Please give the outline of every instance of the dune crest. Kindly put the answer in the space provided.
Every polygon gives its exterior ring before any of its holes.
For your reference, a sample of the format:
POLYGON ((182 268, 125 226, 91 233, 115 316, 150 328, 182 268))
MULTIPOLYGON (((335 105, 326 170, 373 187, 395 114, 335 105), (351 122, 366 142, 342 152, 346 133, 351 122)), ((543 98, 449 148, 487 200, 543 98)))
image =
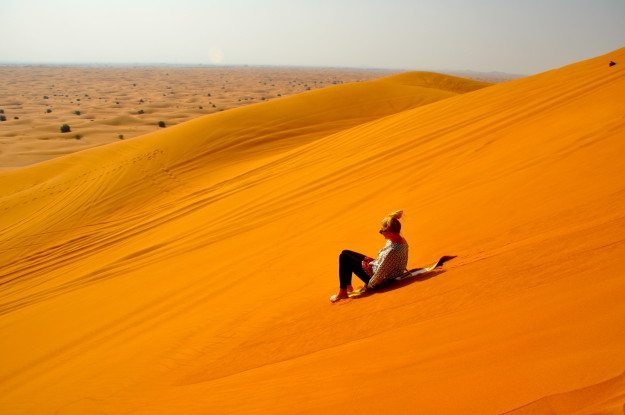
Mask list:
POLYGON ((73 154, 23 169, 0 174, 0 284, 0 386, 0 408, 9 413, 57 411, 65 413, 292 413, 294 408, 310 413, 331 412, 502 413, 562 391, 579 389, 618 376, 625 367, 625 279, 625 174, 621 164, 625 148, 625 68, 606 64, 625 60, 625 48, 599 57, 533 76, 459 95, 453 92, 472 88, 455 79, 419 74, 325 89, 199 118, 146 136, 73 154), (402 232, 410 244, 410 266, 422 265, 444 254, 458 255, 442 273, 423 281, 411 281, 379 294, 329 305, 327 298, 337 287, 336 255, 344 248, 374 255, 383 243, 377 231, 381 217, 398 208, 404 209, 402 232))
POLYGON ((406 72, 380 79, 379 82, 389 82, 402 85, 428 88, 447 91, 455 93, 465 93, 470 92, 492 85, 491 83, 454 76, 431 72, 406 72))

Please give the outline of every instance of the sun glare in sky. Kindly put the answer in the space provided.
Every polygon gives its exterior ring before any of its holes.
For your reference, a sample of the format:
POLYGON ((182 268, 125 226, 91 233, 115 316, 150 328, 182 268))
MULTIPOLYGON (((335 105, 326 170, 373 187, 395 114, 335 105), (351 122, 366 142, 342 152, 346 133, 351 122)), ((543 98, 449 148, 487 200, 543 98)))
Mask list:
POLYGON ((221 49, 217 47, 211 47, 209 50, 209 54, 210 62, 213 64, 221 64, 223 61, 223 53, 221 49))

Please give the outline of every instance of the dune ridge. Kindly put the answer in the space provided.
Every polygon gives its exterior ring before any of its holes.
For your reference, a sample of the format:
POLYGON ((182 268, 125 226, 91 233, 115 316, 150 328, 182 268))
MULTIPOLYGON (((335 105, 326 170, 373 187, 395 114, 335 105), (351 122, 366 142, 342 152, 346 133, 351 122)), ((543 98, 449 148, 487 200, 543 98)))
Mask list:
POLYGON ((393 72, 386 70, 367 70, 327 68, 195 67, 101 67, 8 65, 0 67, 0 77, 6 82, 0 100, 0 110, 4 110, 7 119, 0 130, 0 170, 7 170, 50 159, 59 154, 67 154, 96 146, 142 135, 159 129, 158 122, 163 121, 169 126, 204 115, 268 100, 330 85, 374 79, 393 72), (70 125, 72 133, 60 134, 60 126, 65 123, 70 125))
MULTIPOLYGON (((445 98, 414 108, 402 78, 364 85, 344 85, 200 118, 143 137, 90 150, 0 175, 2 226, 1 330, 2 361, 0 407, 14 413, 55 410, 65 413, 242 413, 343 412, 502 413, 563 391, 580 389, 619 375, 625 366, 623 293, 625 178, 622 167, 625 80, 621 66, 609 68, 606 62, 625 58, 625 49, 544 73, 459 95, 446 91, 445 98), (373 254, 383 245, 376 228, 382 216, 395 208, 405 209, 404 233, 411 246, 410 265, 422 264, 444 253, 459 256, 441 273, 423 281, 410 281, 376 296, 329 305, 326 297, 336 289, 336 257, 342 248, 373 254), (401 92, 380 94, 380 84, 401 92)), ((418 95, 433 89, 420 83, 418 95)))

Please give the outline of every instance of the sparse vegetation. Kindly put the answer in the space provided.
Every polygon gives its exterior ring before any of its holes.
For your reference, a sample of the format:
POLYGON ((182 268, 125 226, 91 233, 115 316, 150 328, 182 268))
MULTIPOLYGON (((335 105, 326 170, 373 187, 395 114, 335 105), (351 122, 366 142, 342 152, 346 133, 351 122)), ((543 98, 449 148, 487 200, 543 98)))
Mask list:
POLYGON ((73 137, 77 140, 79 140, 83 137, 79 134, 77 134, 73 137))
POLYGON ((166 126, 165 122, 164 121, 160 121, 159 120, 158 125, 161 128, 165 128, 166 126))
POLYGON ((144 103, 144 101, 145 100, 141 99, 140 98, 139 103, 144 103))
POLYGON ((6 121, 6 116, 4 115, 0 115, 0 121, 6 121))
POLYGON ((61 133, 66 133, 71 132, 70 126, 67 124, 63 124, 60 128, 61 133))
POLYGON ((144 110, 143 109, 139 109, 141 110, 138 110, 137 114, 144 114, 144 110))
POLYGON ((49 99, 49 96, 43 96, 43 99, 49 99))
POLYGON ((14 119, 17 120, 20 118, 18 116, 14 116, 14 119))
POLYGON ((48 108, 46 109, 46 113, 51 113, 52 111, 52 109, 48 108))
POLYGON ((4 114, 4 109, 0 109, 0 114, 4 114))
POLYGON ((80 114, 81 116, 81 111, 77 110, 73 112, 75 113, 74 114, 79 116, 80 114))
POLYGON ((124 135, 123 134, 119 134, 118 137, 118 139, 122 140, 123 138, 124 140, 124 135))
POLYGON ((197 107, 201 110, 202 108, 203 110, 203 106, 202 106, 197 107))

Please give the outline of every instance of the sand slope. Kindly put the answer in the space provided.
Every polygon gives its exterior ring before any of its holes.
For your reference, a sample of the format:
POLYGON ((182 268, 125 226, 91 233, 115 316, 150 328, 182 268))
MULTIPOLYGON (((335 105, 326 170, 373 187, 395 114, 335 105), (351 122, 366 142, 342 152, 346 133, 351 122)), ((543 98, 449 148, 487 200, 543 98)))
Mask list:
POLYGON ((613 53, 527 78, 476 90, 462 81, 430 74, 379 80, 375 86, 344 85, 204 117, 136 139, 84 151, 0 176, 1 251, 0 332, 0 407, 6 413, 291 413, 295 412, 496 413, 510 411, 555 394, 587 388, 594 397, 583 398, 596 411, 614 411, 623 400, 622 382, 612 382, 625 368, 625 281, 621 272, 625 264, 625 175, 623 167, 625 148, 625 81, 623 65, 608 68, 608 60, 625 61, 625 48, 613 53), (423 264, 445 253, 459 256, 440 274, 364 298, 330 305, 326 298, 337 288, 336 255, 346 248, 374 255, 383 243, 377 231, 381 216, 397 208, 405 209, 404 233, 411 246, 411 265, 423 264), (383 92, 414 87, 432 103, 411 109, 415 95, 383 92))
POLYGON ((5 121, 0 121, 0 171, 25 166, 77 151, 142 135, 158 130, 160 120, 170 126, 204 115, 332 85, 373 79, 389 75, 393 71, 337 68, 225 67, 179 67, 155 66, 151 67, 115 66, 45 66, 1 65, 0 73, 4 86, 0 94, 0 112, 4 111, 5 121), (71 133, 60 133, 60 127, 64 124, 70 125, 71 133))

